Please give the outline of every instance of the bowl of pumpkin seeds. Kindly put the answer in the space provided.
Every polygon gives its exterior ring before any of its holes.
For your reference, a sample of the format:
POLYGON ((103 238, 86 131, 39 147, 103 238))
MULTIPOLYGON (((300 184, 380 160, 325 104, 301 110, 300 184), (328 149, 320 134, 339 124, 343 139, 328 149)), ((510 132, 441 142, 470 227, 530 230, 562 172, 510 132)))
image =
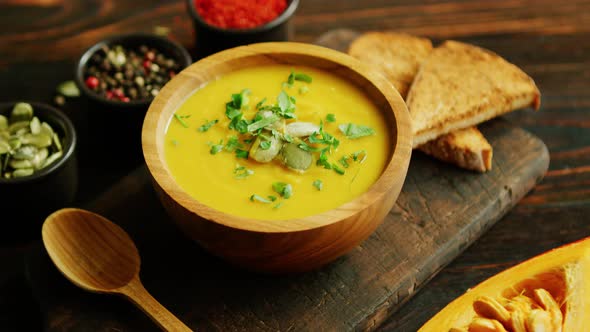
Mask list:
POLYGON ((0 103, 0 200, 5 211, 15 213, 24 217, 38 215, 43 215, 73 202, 77 187, 77 165, 74 152, 76 147, 76 134, 74 126, 64 113, 50 106, 39 103, 17 102, 13 103, 0 103))

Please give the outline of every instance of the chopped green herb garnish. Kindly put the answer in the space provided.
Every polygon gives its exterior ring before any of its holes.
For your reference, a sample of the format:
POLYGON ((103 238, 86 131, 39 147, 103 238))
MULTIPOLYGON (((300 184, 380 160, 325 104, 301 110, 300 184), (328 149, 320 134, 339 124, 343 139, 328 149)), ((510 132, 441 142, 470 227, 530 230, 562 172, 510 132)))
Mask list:
POLYGON ((189 127, 187 123, 183 120, 188 116, 181 116, 177 114, 174 114, 174 116, 179 122, 183 127, 187 128, 189 127))
POLYGON ((273 190, 279 194, 283 197, 287 199, 291 197, 292 195, 292 187, 290 184, 282 182, 276 182, 272 184, 273 190))
POLYGON ((332 169, 332 167, 328 160, 327 153, 326 155, 327 150, 322 150, 324 151, 321 151, 319 158, 316 163, 316 165, 321 166, 322 166, 326 169, 332 169))
POLYGON ((326 117, 326 121, 332 123, 336 121, 336 117, 335 114, 329 113, 326 117))
POLYGON ((348 168, 349 166, 348 161, 349 157, 347 156, 343 156, 339 161, 339 162, 344 168, 348 168))
POLYGON ((293 83, 294 85, 295 78, 295 74, 292 70, 290 74, 288 77, 287 82, 286 82, 289 87, 292 87, 293 83))
POLYGON ((243 146, 239 141, 237 136, 234 135, 229 137, 227 142, 225 146, 225 150, 231 152, 235 151, 238 148, 242 148, 243 146))
POLYGON ((244 141, 243 139, 244 143, 249 144, 251 144, 254 140, 250 138, 248 139, 244 139, 244 141))
POLYGON ((240 179, 242 179, 254 174, 254 171, 249 169, 248 169, 244 166, 237 165, 234 171, 235 178, 240 179))
POLYGON ((267 203, 265 204, 271 203, 271 200, 266 199, 263 197, 256 194, 254 194, 250 196, 250 199, 252 202, 257 201, 263 203, 267 203))
POLYGON ((286 142, 290 143, 293 142, 293 137, 290 135, 285 133, 284 135, 283 133, 283 138, 286 142))
POLYGON ((281 91, 277 98, 277 103, 278 109, 272 109, 275 111, 282 117, 287 119, 291 119, 296 118, 295 114, 293 112, 295 109, 295 103, 293 98, 289 96, 285 91, 281 91))
POLYGON ((238 158, 248 159, 249 152, 245 150, 239 149, 239 148, 235 151, 237 159, 238 158))
POLYGON ((318 180, 313 181, 313 186, 319 191, 321 191, 323 187, 323 182, 321 180, 317 179, 318 180))
POLYGON ((273 209, 277 209, 281 207, 284 203, 285 202, 280 202, 274 206, 273 205, 273 209))
POLYGON ((223 150, 223 140, 220 140, 219 144, 214 144, 210 143, 211 148, 210 150, 210 154, 214 155, 223 150))
POLYGON ((252 123, 247 126, 247 132, 253 132, 263 128, 279 120, 278 116, 274 114, 270 116, 265 118, 263 118, 252 123))
POLYGON ((375 131, 371 128, 367 126, 361 125, 357 125, 352 123, 348 123, 346 124, 341 124, 338 126, 341 132, 345 135, 350 139, 355 139, 366 136, 374 135, 375 131))
POLYGON ((208 131, 211 127, 217 123, 218 123, 218 119, 207 122, 206 120, 205 124, 204 124, 198 128, 199 133, 200 132, 204 132, 208 131))
POLYGON ((308 93, 309 91, 309 87, 305 85, 299 88, 299 93, 302 95, 304 95, 308 93))
POLYGON ((294 80, 301 81, 308 83, 312 83, 312 77, 306 74, 302 73, 295 73, 294 76, 294 80))
POLYGON ((267 196, 269 200, 274 202, 275 200, 276 202, 277 197, 272 195, 269 195, 267 196))
POLYGON ((265 102, 266 102, 267 98, 266 97, 264 98, 256 104, 256 109, 258 110, 262 107, 265 102))
POLYGON ((259 147, 263 150, 268 150, 271 146, 271 141, 262 141, 259 145, 259 147))
POLYGON ((367 158, 367 154, 366 150, 360 150, 351 154, 352 159, 355 161, 359 161, 359 163, 363 163, 366 159, 367 158))
POLYGON ((231 96, 233 104, 235 108, 240 109, 243 107, 248 105, 249 101, 249 97, 248 97, 251 93, 252 92, 248 89, 244 89, 238 94, 232 94, 232 96, 231 96))
POLYGON ((332 163, 332 165, 331 165, 333 170, 337 173, 341 175, 344 175, 345 171, 342 169, 338 167, 340 166, 336 165, 338 164, 332 163))

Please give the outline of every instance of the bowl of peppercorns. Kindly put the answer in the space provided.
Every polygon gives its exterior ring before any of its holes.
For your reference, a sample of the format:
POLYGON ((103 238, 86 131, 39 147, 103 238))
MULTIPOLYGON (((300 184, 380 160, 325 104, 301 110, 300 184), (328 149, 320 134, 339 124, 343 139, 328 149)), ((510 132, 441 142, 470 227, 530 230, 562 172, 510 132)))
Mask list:
POLYGON ((186 0, 188 10, 193 22, 196 40, 196 56, 200 58, 228 48, 255 43, 275 41, 289 41, 294 33, 290 21, 298 6, 300 0, 186 0))
POLYGON ((171 40, 151 34, 128 34, 105 39, 95 44, 85 51, 79 60, 76 69, 75 81, 82 93, 91 99, 109 107, 126 108, 136 108, 145 111, 153 99, 164 85, 181 70, 187 67, 193 62, 187 50, 171 40))

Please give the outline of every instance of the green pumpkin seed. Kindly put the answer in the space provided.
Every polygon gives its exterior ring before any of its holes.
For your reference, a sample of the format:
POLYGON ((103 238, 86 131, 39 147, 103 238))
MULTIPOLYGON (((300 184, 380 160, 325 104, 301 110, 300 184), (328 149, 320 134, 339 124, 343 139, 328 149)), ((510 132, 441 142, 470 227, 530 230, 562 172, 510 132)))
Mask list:
POLYGON ((10 120, 12 122, 27 121, 27 122, 31 120, 33 116, 33 109, 31 105, 27 103, 21 103, 23 102, 15 104, 11 113, 10 120))
POLYGON ((286 133, 294 137, 303 137, 312 135, 315 132, 319 132, 319 126, 315 124, 307 122, 294 122, 287 125, 285 129, 286 133))
POLYGON ((53 135, 53 142, 58 151, 63 151, 62 145, 60 140, 57 134, 55 132, 53 135))
POLYGON ((80 91, 76 85, 75 82, 70 80, 71 81, 65 81, 61 83, 57 86, 57 92, 62 95, 66 97, 76 97, 80 96, 80 91))
POLYGON ((44 168, 50 165, 60 158, 63 155, 61 151, 58 151, 49 156, 41 166, 40 169, 44 168))
POLYGON ((25 103, 18 103, 14 107, 8 120, 5 116, 0 116, 0 178, 8 179, 32 175, 36 171, 48 166, 54 163, 63 156, 62 147, 62 142, 59 136, 48 123, 40 121, 38 117, 34 116, 32 106, 25 103))
POLYGON ((8 129, 9 133, 14 134, 18 134, 20 135, 19 131, 21 131, 25 128, 28 133, 29 127, 29 121, 20 121, 16 122, 12 122, 9 126, 8 129))
POLYGON ((35 135, 39 134, 41 131, 41 124, 38 118, 37 117, 33 117, 29 125, 30 127, 31 133, 35 135))
POLYGON ((29 176, 33 174, 34 173, 34 169, 32 168, 25 168, 21 169, 18 169, 13 172, 12 175, 15 178, 29 176))
POLYGON ((41 148, 48 147, 52 144, 52 139, 50 136, 43 134, 36 135, 30 134, 26 134, 21 138, 21 142, 24 144, 30 144, 36 146, 37 148, 41 148))
POLYGON ((21 147, 22 145, 22 143, 20 139, 21 138, 15 137, 8 139, 9 146, 10 144, 11 149, 15 150, 21 147))
POLYGON ((269 140, 270 142, 270 146, 267 150, 260 147, 260 142, 261 144, 262 140, 259 136, 252 145, 249 153, 249 157, 254 160, 261 163, 267 163, 273 160, 279 153, 281 149, 282 143, 280 139, 272 135, 269 140))
POLYGON ((49 154, 49 153, 48 149, 44 148, 42 149, 41 149, 37 152, 32 160, 32 163, 35 169, 40 169, 43 164, 47 158, 49 154))
POLYGON ((16 150, 12 156, 14 159, 23 160, 32 160, 38 152, 38 150, 35 146, 29 145, 25 145, 16 150))
POLYGON ((290 143, 283 146, 281 153, 283 163, 289 168, 298 171, 304 171, 308 169, 312 163, 313 157, 311 153, 300 148, 296 143, 290 143))
POLYGON ((44 122, 41 125, 41 133, 48 134, 46 135, 53 136, 54 134, 54 132, 52 128, 48 123, 44 122))
POLYGON ((8 153, 11 149, 10 145, 7 141, 1 140, 0 141, 0 155, 8 153))
POLYGON ((21 160, 13 159, 9 161, 9 166, 13 168, 13 169, 28 168, 32 168, 33 166, 32 162, 28 160, 21 160))

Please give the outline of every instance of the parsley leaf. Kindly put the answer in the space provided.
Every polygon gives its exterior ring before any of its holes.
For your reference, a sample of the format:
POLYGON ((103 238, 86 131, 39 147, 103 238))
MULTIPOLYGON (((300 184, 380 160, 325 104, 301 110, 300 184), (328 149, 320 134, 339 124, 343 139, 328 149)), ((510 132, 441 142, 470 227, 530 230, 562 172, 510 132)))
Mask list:
POLYGON ((174 116, 183 127, 187 128, 189 127, 188 124, 182 119, 189 117, 187 116, 181 116, 177 114, 174 114, 174 116))
POLYGON ((239 148, 235 150, 236 156, 238 158, 248 159, 249 152, 245 150, 239 149, 239 148))
POLYGON ((292 187, 290 184, 282 182, 276 182, 272 184, 273 190, 279 194, 283 197, 287 199, 291 197, 292 195, 292 187))
POLYGON ((237 179, 243 179, 249 176, 254 174, 254 171, 246 168, 245 166, 241 166, 238 164, 234 170, 234 177, 237 179))
POLYGON ((234 135, 229 137, 227 142, 225 146, 225 150, 231 152, 235 151, 238 148, 242 148, 243 146, 239 141, 237 136, 234 135))
POLYGON ((317 179, 318 180, 313 181, 313 186, 319 191, 321 191, 323 188, 323 182, 321 180, 317 179))
POLYGON ((375 134, 375 131, 371 128, 367 126, 361 125, 357 125, 352 123, 349 123, 345 124, 341 124, 338 126, 341 132, 345 135, 350 139, 356 139, 362 137, 373 135, 375 134))
POLYGON ((198 128, 199 133, 200 132, 204 132, 208 131, 211 127, 217 123, 218 123, 218 121, 217 119, 209 122, 206 121, 205 124, 204 124, 198 128))
POLYGON ((326 117, 326 121, 332 123, 336 121, 336 119, 335 114, 329 113, 326 117))
POLYGON ((349 167, 348 160, 349 157, 348 156, 343 156, 339 161, 340 163, 344 168, 348 168, 349 167))
POLYGON ((262 108, 264 103, 265 103, 267 99, 266 97, 264 98, 256 104, 256 109, 259 110, 262 108))
POLYGON ((254 194, 250 196, 250 201, 255 202, 253 201, 257 201, 263 203, 271 203, 271 200, 266 199, 263 197, 256 194, 254 194))
POLYGON ((308 83, 312 83, 312 77, 306 74, 302 73, 294 73, 294 80, 301 81, 308 83))
POLYGON ((344 175, 345 171, 338 166, 337 164, 333 163, 332 165, 332 169, 337 173, 341 175, 344 175))
POLYGON ((211 145, 210 154, 214 155, 223 150, 223 140, 220 140, 219 144, 215 144, 209 143, 210 147, 211 145))

